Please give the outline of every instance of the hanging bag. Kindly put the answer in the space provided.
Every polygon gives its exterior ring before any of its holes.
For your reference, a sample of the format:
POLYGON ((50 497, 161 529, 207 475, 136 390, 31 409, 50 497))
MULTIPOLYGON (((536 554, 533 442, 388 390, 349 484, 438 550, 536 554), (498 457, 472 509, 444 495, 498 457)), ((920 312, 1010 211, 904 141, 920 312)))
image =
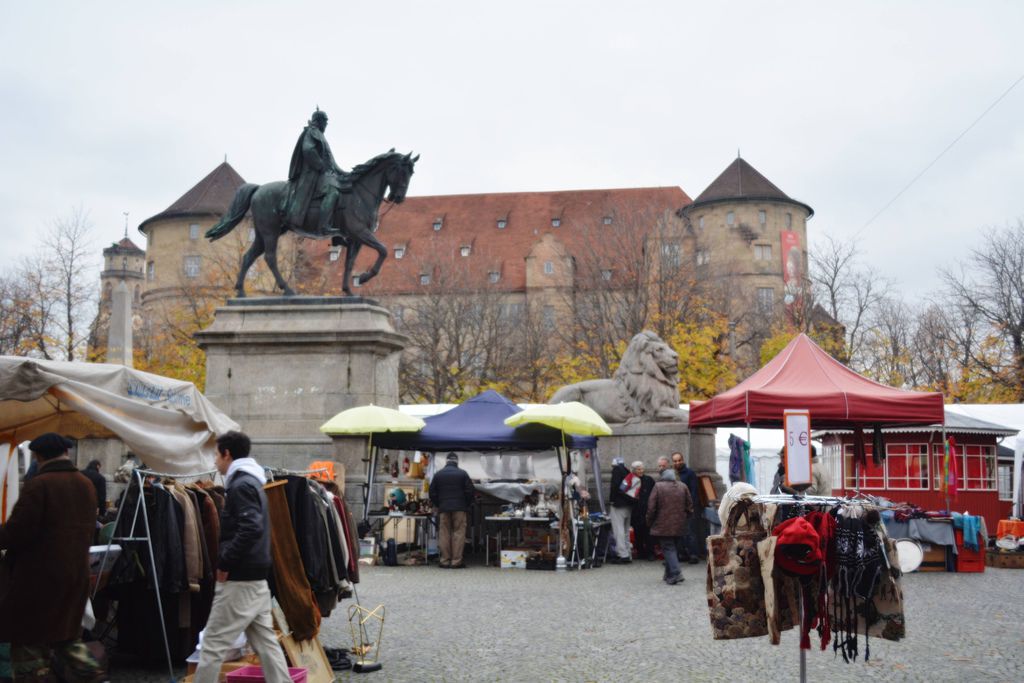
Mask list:
POLYGON ((714 639, 733 639, 762 636, 768 633, 765 603, 765 593, 757 544, 768 536, 762 522, 759 507, 749 501, 738 501, 731 511, 722 535, 714 535, 707 538, 708 561, 706 586, 710 620, 714 639), (734 531, 742 518, 746 520, 747 531, 739 532, 734 531))

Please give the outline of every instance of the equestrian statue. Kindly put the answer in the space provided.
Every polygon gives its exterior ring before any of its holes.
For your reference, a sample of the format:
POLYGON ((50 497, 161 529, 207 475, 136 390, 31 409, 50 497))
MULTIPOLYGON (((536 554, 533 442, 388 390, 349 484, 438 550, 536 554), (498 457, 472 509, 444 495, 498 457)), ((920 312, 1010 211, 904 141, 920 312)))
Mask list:
POLYGON ((404 201, 418 156, 396 153, 393 148, 346 172, 337 165, 324 134, 328 119, 326 113, 317 109, 297 141, 290 164, 288 180, 261 185, 246 183, 239 188, 225 216, 204 235, 213 242, 233 231, 251 208, 255 234, 252 244, 244 256, 235 285, 236 296, 245 297, 244 282, 246 273, 261 254, 285 296, 293 296, 294 292, 282 276, 277 265, 277 247, 279 238, 288 231, 313 239, 331 239, 333 245, 345 247, 343 292, 351 296, 352 269, 361 247, 365 245, 377 251, 377 258, 371 268, 357 277, 361 285, 377 275, 387 255, 387 248, 373 235, 382 201, 399 204, 404 201))

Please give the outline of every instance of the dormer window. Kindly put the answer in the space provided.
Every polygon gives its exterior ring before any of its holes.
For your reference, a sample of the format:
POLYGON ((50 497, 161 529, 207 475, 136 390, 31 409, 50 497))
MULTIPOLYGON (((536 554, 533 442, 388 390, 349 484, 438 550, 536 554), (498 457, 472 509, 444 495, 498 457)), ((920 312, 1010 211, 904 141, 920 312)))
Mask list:
POLYGON ((361 287, 360 275, 355 275, 353 276, 352 277, 352 286, 355 287, 361 287))
POLYGON ((560 218, 552 218, 551 221, 551 226, 554 227, 558 227, 560 226, 561 222, 560 218))
POLYGON ((490 271, 488 274, 488 281, 492 284, 499 282, 500 278, 500 271, 490 271))
POLYGON ((443 225, 443 221, 440 217, 433 222, 432 227, 434 231, 440 231, 443 225))
POLYGON ((505 229, 507 226, 507 220, 505 219, 498 219, 497 222, 497 228, 500 229, 505 229))
POLYGON ((610 281, 612 277, 612 269, 601 269, 601 275, 602 279, 606 281, 610 281))
POLYGON ((339 260, 341 251, 341 247, 331 246, 328 253, 329 255, 329 260, 332 262, 339 260))
POLYGON ((604 216, 603 219, 603 224, 606 225, 611 225, 613 221, 612 217, 610 216, 604 216))
POLYGON ((471 247, 467 245, 460 246, 460 255, 464 257, 468 257, 471 252, 471 247))
POLYGON ((543 265, 543 272, 548 275, 554 274, 554 266, 552 261, 545 261, 543 265))
POLYGON ((406 248, 403 244, 402 246, 395 246, 393 253, 395 259, 402 259, 404 256, 406 248))
POLYGON ((430 283, 431 278, 429 274, 420 274, 420 278, 419 280, 421 285, 429 285, 430 283))

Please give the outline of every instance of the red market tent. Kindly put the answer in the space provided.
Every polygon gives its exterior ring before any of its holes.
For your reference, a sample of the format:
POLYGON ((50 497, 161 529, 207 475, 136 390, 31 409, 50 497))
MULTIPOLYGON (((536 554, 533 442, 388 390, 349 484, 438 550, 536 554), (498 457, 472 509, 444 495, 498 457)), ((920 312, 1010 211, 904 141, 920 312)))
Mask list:
POLYGON ((899 390, 863 377, 835 360, 804 334, 800 334, 766 365, 743 382, 707 401, 693 401, 690 406, 689 423, 691 427, 739 427, 780 427, 785 409, 808 409, 814 430, 878 424, 889 426, 917 424, 942 424, 945 420, 942 394, 899 390))

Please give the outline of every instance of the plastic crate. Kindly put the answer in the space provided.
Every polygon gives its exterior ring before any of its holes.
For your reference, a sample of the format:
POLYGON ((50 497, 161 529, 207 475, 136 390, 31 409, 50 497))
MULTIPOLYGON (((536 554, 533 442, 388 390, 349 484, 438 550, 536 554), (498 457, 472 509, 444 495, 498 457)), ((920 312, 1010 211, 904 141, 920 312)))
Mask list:
MULTIPOLYGON (((231 672, 227 673, 226 678, 229 683, 264 683, 265 680, 261 666, 254 665, 250 665, 231 672)), ((306 683, 307 679, 307 668, 288 668, 288 672, 293 683, 306 683)))
POLYGON ((956 569, 958 573, 985 572, 985 553, 983 548, 977 551, 965 548, 963 542, 963 534, 961 530, 955 530, 955 536, 957 548, 956 569))

